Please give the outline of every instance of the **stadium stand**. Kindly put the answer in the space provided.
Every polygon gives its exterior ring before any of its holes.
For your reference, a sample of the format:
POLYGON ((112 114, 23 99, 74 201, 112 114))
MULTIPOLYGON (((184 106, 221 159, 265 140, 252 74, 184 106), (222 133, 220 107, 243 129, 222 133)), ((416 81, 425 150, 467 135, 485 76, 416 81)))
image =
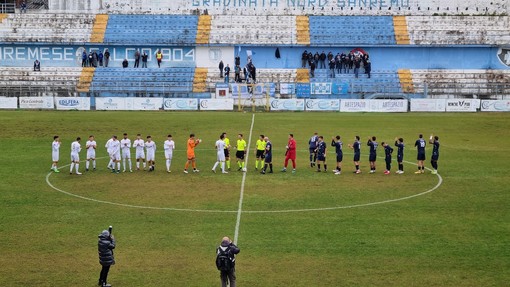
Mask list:
POLYGON ((4 96, 58 96, 76 96, 76 87, 79 81, 82 71, 81 67, 72 68, 52 67, 42 67, 40 71, 34 72, 32 68, 22 67, 3 67, 0 71, 0 94, 4 96))
POLYGON ((161 44, 184 45, 195 45, 196 43, 198 20, 198 16, 176 15, 110 15, 108 21, 104 38, 104 43, 121 44, 161 44))
POLYGON ((92 29, 95 18, 95 15, 89 14, 57 14, 53 13, 47 14, 37 13, 39 14, 10 14, 0 23, 0 39, 4 42, 32 42, 55 43, 85 43, 89 42, 92 29))
MULTIPOLYGON (((303 69, 257 69, 256 80, 257 78, 257 83, 271 83, 269 82, 278 83, 278 82, 291 83, 298 81, 298 71, 303 69)), ((206 84, 207 88, 212 89, 214 88, 216 83, 221 83, 224 79, 219 77, 218 69, 213 68, 208 69, 206 84)), ((232 72, 230 75, 231 81, 229 82, 233 83, 234 75, 232 72)), ((304 70, 308 75, 308 70, 304 69, 304 70)), ((244 79, 242 72, 240 76, 244 79)))

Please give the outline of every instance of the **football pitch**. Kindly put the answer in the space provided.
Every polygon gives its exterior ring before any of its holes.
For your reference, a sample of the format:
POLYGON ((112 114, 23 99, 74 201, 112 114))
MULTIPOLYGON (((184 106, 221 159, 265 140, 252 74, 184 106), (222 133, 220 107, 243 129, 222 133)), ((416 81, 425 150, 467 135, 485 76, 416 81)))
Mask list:
MULTIPOLYGON (((111 224, 117 241, 115 255, 117 263, 111 269, 108 282, 115 286, 220 286, 219 274, 214 263, 215 250, 223 236, 235 237, 241 250, 236 265, 238 286, 506 286, 510 280, 510 203, 507 148, 510 137, 510 114, 498 113, 455 114, 413 113, 399 114, 289 113, 183 112, 100 112, 0 111, 1 180, 0 185, 0 286, 96 286, 100 269, 97 252, 97 235, 111 224), (120 137, 125 131, 133 141, 136 134, 151 135, 157 145, 156 171, 113 174, 106 169, 108 159, 104 144, 114 134, 120 137), (246 173, 238 172, 233 158, 230 174, 212 173, 211 169, 216 159, 214 144, 222 132, 226 132, 233 146, 239 132, 250 142, 246 173), (405 145, 405 174, 397 175, 396 148, 393 156, 392 175, 384 175, 384 151, 378 147, 377 173, 369 175, 367 137, 374 136, 393 145, 395 137, 403 137, 405 145), (417 173, 415 141, 421 132, 427 140, 430 134, 438 135, 441 143, 438 175, 417 173), (318 172, 309 166, 307 140, 316 131, 326 139, 328 173, 318 172), (268 136, 273 144, 274 173, 263 175, 255 170, 255 142, 260 134, 268 136), (293 133, 297 142, 297 173, 281 173, 288 133, 293 133), (186 157, 186 142, 191 132, 204 141, 195 149, 199 173, 183 174, 186 157), (82 139, 80 176, 69 174, 70 145, 79 135, 82 139), (96 171, 85 172, 85 142, 92 133, 98 144, 96 171), (340 135, 344 144, 343 174, 334 176, 335 158, 330 138, 340 135), (353 174, 352 151, 347 147, 357 134, 362 138, 361 174, 353 174), (167 134, 172 134, 176 145, 170 174, 165 171, 163 144, 167 134), (60 163, 61 173, 51 173, 51 143, 55 134, 61 136, 60 163)), ((426 167, 430 168, 431 145, 427 145, 426 167)))

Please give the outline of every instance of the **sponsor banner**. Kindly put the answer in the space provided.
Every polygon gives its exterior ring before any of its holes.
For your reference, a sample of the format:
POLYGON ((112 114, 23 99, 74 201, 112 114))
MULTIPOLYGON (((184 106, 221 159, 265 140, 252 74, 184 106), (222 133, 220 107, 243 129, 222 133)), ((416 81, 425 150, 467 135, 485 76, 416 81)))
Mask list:
POLYGON ((332 94, 338 95, 339 94, 347 94, 348 92, 348 88, 349 84, 347 83, 340 83, 335 82, 332 86, 332 94))
POLYGON ((275 95, 276 87, 275 83, 261 83, 255 85, 254 90, 253 92, 256 97, 265 97, 268 93, 270 97, 274 97, 275 95))
POLYGON ((332 92, 332 83, 315 83, 315 82, 310 84, 311 86, 311 94, 316 95, 330 95, 332 92))
POLYGON ((363 100, 349 99, 343 100, 343 98, 340 102, 340 112, 368 112, 370 111, 370 107, 369 100, 363 100))
POLYGON ((291 95, 295 94, 296 88, 296 84, 294 83, 281 83, 280 86, 280 94, 283 95, 291 95))
POLYGON ((133 110, 159 110, 162 108, 163 104, 163 98, 132 98, 133 102, 133 110))
POLYGON ((201 99, 200 102, 200 110, 225 110, 232 111, 233 109, 234 104, 234 100, 232 99, 201 99))
POLYGON ((271 102, 270 107, 272 111, 304 111, 305 109, 305 100, 303 99, 272 99, 271 102))
POLYGON ((498 112, 510 112, 510 100, 482 100, 481 103, 481 111, 498 112))
POLYGON ((0 97, 0 109, 17 109, 18 107, 18 98, 16 97, 0 97))
POLYGON ((296 94, 298 98, 300 98, 309 97, 309 96, 311 92, 311 85, 308 83, 297 83, 296 86, 296 94))
POLYGON ((477 110, 480 106, 480 100, 478 99, 446 99, 446 111, 449 112, 476 112, 477 110))
POLYGON ((445 112, 446 110, 446 100, 444 99, 411 99, 411 112, 445 112))
POLYGON ((128 108, 126 104, 126 98, 122 97, 97 97, 95 98, 96 106, 96 110, 124 110, 128 109, 131 110, 132 108, 132 100, 128 108))
MULTIPOLYGON (((248 88, 246 84, 231 84, 232 91, 232 95, 233 97, 237 97, 241 96, 241 98, 250 98, 250 94, 248 90, 248 88)), ((218 90, 218 87, 217 88, 218 90)))
POLYGON ((91 103, 90 102, 90 98, 88 97, 55 97, 55 105, 57 110, 90 110, 91 103))
POLYGON ((305 104, 306 110, 309 111, 337 111, 337 113, 340 109, 340 100, 336 100, 330 99, 332 100, 324 99, 306 99, 305 104))
POLYGON ((23 109, 54 109, 54 101, 53 97, 49 97, 45 96, 47 97, 21 97, 19 98, 20 108, 23 109))
MULTIPOLYGON (((229 95, 229 84, 225 83, 216 83, 216 98, 221 98, 228 97, 229 95)), ((233 95, 238 95, 233 93, 233 95)), ((233 86, 232 89, 234 89, 233 86)))
POLYGON ((373 100, 369 100, 370 106, 370 112, 407 112, 408 110, 408 100, 382 100, 377 99, 373 100))
POLYGON ((165 110, 198 110, 198 99, 194 99, 174 98, 165 98, 163 101, 163 106, 165 110))

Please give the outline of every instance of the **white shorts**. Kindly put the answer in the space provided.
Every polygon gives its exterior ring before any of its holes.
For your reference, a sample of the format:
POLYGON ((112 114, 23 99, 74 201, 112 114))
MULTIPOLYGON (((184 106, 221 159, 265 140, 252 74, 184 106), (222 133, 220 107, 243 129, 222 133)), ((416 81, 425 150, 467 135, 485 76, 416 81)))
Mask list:
POLYGON ((87 150, 87 159, 95 159, 96 155, 96 154, 95 150, 87 150))
POLYGON ((217 152, 217 161, 223 162, 224 160, 225 162, 225 155, 224 151, 219 151, 221 152, 217 152))
POLYGON ((128 149, 126 150, 122 150, 122 158, 126 159, 130 159, 131 158, 130 155, 130 150, 128 149))
POLYGON ((145 159, 145 156, 144 151, 136 151, 136 159, 145 159))
POLYGON ((58 162, 59 160, 59 152, 52 152, 52 161, 54 162, 58 162))
POLYGON ((165 157, 166 159, 170 159, 171 160, 173 156, 173 152, 169 152, 165 151, 165 157))
POLYGON ((147 161, 154 161, 155 159, 155 153, 153 152, 148 152, 147 155, 147 161))
POLYGON ((71 161, 74 162, 79 162, 79 154, 77 153, 71 153, 71 161))
POLYGON ((112 154, 111 153, 110 158, 115 161, 120 161, 121 158, 120 153, 120 152, 112 154))

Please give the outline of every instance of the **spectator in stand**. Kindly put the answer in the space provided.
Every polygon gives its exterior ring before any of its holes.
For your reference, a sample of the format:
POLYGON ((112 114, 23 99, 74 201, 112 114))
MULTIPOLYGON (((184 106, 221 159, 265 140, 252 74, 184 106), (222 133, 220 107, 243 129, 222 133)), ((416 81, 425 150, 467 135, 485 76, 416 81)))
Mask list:
POLYGON ((129 64, 127 59, 124 59, 124 61, 122 63, 123 68, 128 68, 129 64))
POLYGON ((147 68, 147 64, 148 56, 146 52, 144 51, 141 57, 142 59, 142 68, 147 68))
POLYGON ((92 55, 93 63, 92 61, 93 67, 97 67, 98 65, 98 55, 96 51, 93 51, 92 55))
POLYGON ((318 68, 319 64, 320 56, 318 52, 317 51, 314 55, 314 56, 313 60, 316 68, 318 68))
POLYGON ((235 81, 236 83, 240 83, 241 81, 240 72, 241 70, 239 65, 236 65, 234 70, 235 72, 235 81))
POLYGON ((161 50, 160 48, 156 54, 156 59, 158 64, 158 68, 160 68, 163 57, 163 55, 161 51, 161 50))
POLYGON ((86 51, 84 50, 82 54, 82 67, 86 67, 87 65, 87 59, 88 57, 86 51))
POLYGON ((340 54, 336 54, 338 55, 335 58, 335 67, 338 74, 341 74, 342 72, 341 70, 342 66, 340 54))
POLYGON ((353 62, 354 62, 354 70, 355 78, 358 78, 359 71, 361 64, 361 60, 359 56, 356 56, 353 62))
POLYGON ((313 63, 313 56, 312 52, 309 52, 307 57, 309 66, 311 63, 312 61, 313 63))
POLYGON ((20 5, 20 13, 26 13, 27 7, 27 5, 25 1, 23 1, 20 5))
POLYGON ((301 59, 302 63, 302 68, 306 68, 307 60, 308 62, 308 54, 307 50, 305 50, 302 55, 301 59))
POLYGON ((92 50, 91 50, 88 55, 88 66, 91 67, 93 66, 93 54, 92 50))
POLYGON ((342 68, 344 71, 344 73, 348 73, 347 72, 348 65, 347 58, 346 54, 342 52, 340 56, 342 68))
POLYGON ((334 60, 332 58, 329 62, 330 76, 331 78, 335 78, 335 68, 336 64, 334 60))
POLYGON ((104 55, 104 59, 105 67, 108 67, 110 55, 110 51, 109 53, 108 49, 105 49, 104 55))
POLYGON ((316 66, 314 61, 310 61, 310 77, 313 78, 315 77, 315 74, 314 74, 316 66))
POLYGON ((365 72, 366 75, 367 73, 368 78, 371 78, 371 62, 368 60, 367 60, 364 66, 365 72))
POLYGON ((225 83, 229 83, 230 68, 228 63, 227 65, 224 69, 225 73, 225 83))
POLYGON ((326 66, 325 61, 327 57, 324 51, 322 51, 322 53, 320 55, 320 68, 322 69, 326 69, 326 66))
POLYGON ((98 55, 99 66, 101 66, 102 68, 103 64, 104 55, 102 51, 100 51, 98 55))
POLYGON ((220 60, 219 67, 218 65, 220 72, 220 78, 223 78, 224 66, 224 64, 222 60, 220 60))
POLYGON ((247 84, 248 82, 249 76, 247 67, 246 65, 243 69, 244 79, 247 84))
POLYGON ((353 52, 350 52, 348 56, 348 60, 349 60, 348 62, 349 66, 349 70, 352 69, 353 69, 353 62, 355 57, 353 52))
POLYGON ((330 51, 327 56, 328 63, 332 61, 330 60, 333 60, 334 57, 331 51, 330 51))
POLYGON ((40 62, 37 58, 34 62, 33 70, 36 71, 40 71, 40 62))
POLYGON ((137 49, 134 56, 135 61, 134 64, 134 68, 139 68, 140 57, 140 53, 139 49, 137 49))

